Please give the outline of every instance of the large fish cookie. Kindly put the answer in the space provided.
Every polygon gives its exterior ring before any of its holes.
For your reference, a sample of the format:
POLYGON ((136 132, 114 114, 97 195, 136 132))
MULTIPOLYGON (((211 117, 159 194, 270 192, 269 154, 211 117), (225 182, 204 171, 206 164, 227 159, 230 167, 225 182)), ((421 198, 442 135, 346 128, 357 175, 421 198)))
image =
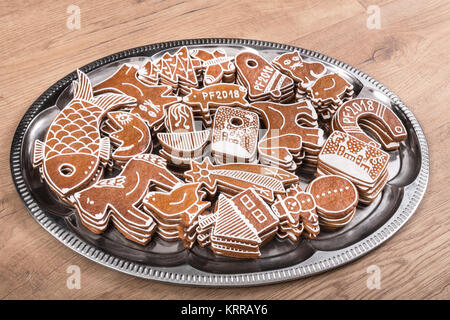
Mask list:
POLYGON ((192 59, 188 53, 187 47, 183 45, 175 54, 165 53, 159 60, 154 63, 159 71, 160 82, 168 85, 172 87, 174 92, 182 95, 186 95, 189 92, 190 88, 199 88, 198 78, 198 74, 201 73, 201 62, 197 59, 192 59))
POLYGON ((143 82, 138 79, 138 67, 128 64, 124 64, 109 78, 98 84, 93 88, 96 94, 108 92, 117 93, 123 93, 133 97, 137 100, 136 105, 131 109, 131 113, 139 115, 147 124, 151 128, 155 131, 163 122, 165 114, 165 108, 179 101, 179 98, 171 94, 171 87, 163 85, 149 85, 143 82))
POLYGON ((203 122, 206 126, 210 126, 212 122, 211 113, 215 113, 216 109, 220 106, 244 106, 248 103, 245 99, 247 92, 246 88, 237 84, 225 83, 220 83, 204 87, 201 89, 197 89, 193 88, 188 95, 183 98, 183 102, 192 107, 197 114, 200 114, 203 122))
POLYGON ((271 63, 283 73, 291 77, 294 81, 298 83, 298 87, 297 94, 303 95, 308 87, 314 84, 317 79, 326 73, 326 69, 325 65, 319 62, 307 62, 302 59, 299 52, 295 51, 296 52, 291 52, 285 53, 275 58, 271 63))
POLYGON ((333 117, 333 129, 343 131, 363 141, 380 148, 380 144, 372 139, 363 131, 359 125, 362 119, 366 120, 367 129, 372 127, 374 132, 379 132, 380 141, 385 150, 393 150, 399 148, 399 143, 407 138, 407 133, 405 128, 394 112, 383 104, 375 100, 369 99, 354 99, 348 101, 341 106, 333 117))
POLYGON ((262 163, 277 165, 286 170, 295 170, 302 160, 303 156, 301 152, 302 148, 309 154, 317 155, 324 142, 324 135, 323 130, 316 127, 309 127, 306 123, 317 126, 317 115, 309 102, 304 100, 293 104, 280 104, 269 102, 257 102, 253 103, 248 107, 260 115, 267 129, 266 133, 260 140, 258 144, 258 150, 262 163))
POLYGON ((351 222, 359 200, 358 191, 353 183, 346 178, 335 175, 325 175, 317 178, 310 182, 306 190, 311 193, 315 200, 317 207, 317 211, 321 225, 330 228, 337 228, 342 227, 351 222))
POLYGON ((259 164, 255 164, 233 163, 221 165, 214 165, 210 162, 209 158, 205 158, 202 163, 191 161, 191 170, 185 172, 184 175, 187 180, 200 183, 205 187, 209 194, 213 195, 219 190, 234 195, 242 191, 252 187, 262 197, 267 201, 273 202, 274 198, 274 194, 280 194, 285 192, 285 187, 299 181, 298 176, 282 169, 259 164))
POLYGON ((279 221, 270 208, 258 194, 254 189, 250 188, 229 199, 221 194, 218 201, 214 215, 214 226, 210 235, 210 248, 215 254, 238 258, 258 258, 261 256, 260 247, 271 239, 277 232, 279 221))
POLYGON ((107 112, 115 108, 123 107, 136 102, 135 98, 120 94, 108 94, 94 97, 92 87, 88 77, 82 72, 78 70, 78 81, 74 82, 74 97, 52 122, 46 134, 44 141, 36 140, 34 146, 33 165, 39 168, 44 179, 49 185, 61 198, 66 198, 98 178, 98 171, 107 164, 110 156, 110 142, 108 137, 101 138, 99 129, 101 121, 107 112))
POLYGON ((71 198, 76 208, 82 222, 88 229, 97 234, 105 231, 111 218, 116 228, 128 239, 143 245, 147 244, 150 240, 155 228, 154 220, 139 208, 140 204, 150 188, 154 186, 169 190, 182 182, 167 170, 165 160, 156 155, 145 154, 134 157, 125 165, 121 173, 114 178, 102 180, 88 188, 77 193, 71 198))
POLYGON ((170 241, 179 240, 183 240, 183 243, 186 248, 191 248, 196 239, 196 228, 198 224, 198 218, 212 203, 203 200, 205 193, 200 190, 200 184, 195 183, 183 184, 172 190, 168 193, 164 192, 149 192, 145 197, 143 201, 143 205, 146 212, 152 216, 157 222, 157 227, 156 232, 163 238, 170 241), (177 236, 167 238, 166 235, 174 232, 178 232, 177 236))
POLYGON ((211 142, 211 152, 217 163, 238 162, 243 162, 252 163, 256 161, 257 153, 257 146, 259 130, 259 118, 256 113, 235 108, 227 107, 220 107, 217 111, 214 120, 211 142))
POLYGON ((111 142, 115 147, 111 155, 112 159, 120 164, 122 164, 137 155, 149 152, 152 148, 152 140, 150 131, 146 124, 140 117, 125 111, 112 111, 107 114, 108 122, 110 127, 113 128, 109 135, 111 142))
POLYGON ((203 72, 203 84, 206 86, 214 84, 221 82, 234 82, 235 78, 235 72, 236 68, 233 62, 233 58, 228 56, 223 49, 217 49, 212 52, 200 49, 189 50, 191 56, 201 61, 202 68, 203 72))
POLYGON ((294 94, 294 82, 291 78, 284 75, 279 71, 270 65, 270 63, 260 56, 251 52, 241 52, 236 57, 235 62, 237 70, 237 75, 238 83, 246 87, 248 91, 248 97, 251 102, 253 101, 270 100, 276 102, 285 102, 293 98, 294 94))
POLYGON ((272 208, 273 211, 280 221, 280 228, 277 237, 284 238, 288 237, 295 242, 299 241, 302 234, 309 239, 316 239, 320 231, 319 221, 316 211, 316 204, 313 196, 309 193, 302 190, 298 184, 288 189, 285 195, 277 195, 277 200, 273 203, 272 208))
POLYGON ((358 189, 360 200, 365 199, 364 204, 368 204, 376 198, 383 188, 388 176, 387 166, 389 159, 389 155, 385 152, 341 131, 334 131, 329 137, 325 143, 319 155, 318 170, 319 174, 334 174, 342 176, 350 180, 358 189))

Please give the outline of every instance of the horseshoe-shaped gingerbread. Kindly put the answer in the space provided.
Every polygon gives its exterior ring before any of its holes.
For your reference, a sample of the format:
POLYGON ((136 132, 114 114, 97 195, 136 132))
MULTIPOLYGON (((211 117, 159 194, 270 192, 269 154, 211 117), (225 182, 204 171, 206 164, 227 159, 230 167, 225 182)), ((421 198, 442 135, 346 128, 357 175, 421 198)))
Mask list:
POLYGON ((370 99, 354 99, 346 102, 339 108, 334 117, 332 122, 333 130, 338 130, 343 131, 365 142, 380 148, 380 142, 385 150, 394 150, 399 147, 399 143, 407 138, 407 133, 405 128, 400 120, 391 109, 376 100, 370 99), (378 142, 375 141, 364 132, 361 127, 365 129, 373 135, 378 138, 378 142), (364 120, 363 126, 360 126, 360 120, 364 120))

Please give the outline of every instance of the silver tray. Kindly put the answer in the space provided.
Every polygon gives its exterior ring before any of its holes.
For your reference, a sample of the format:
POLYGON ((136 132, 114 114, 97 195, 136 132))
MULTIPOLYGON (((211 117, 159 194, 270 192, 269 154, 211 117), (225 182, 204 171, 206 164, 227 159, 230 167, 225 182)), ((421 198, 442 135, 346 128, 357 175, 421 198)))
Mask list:
MULTIPOLYGON (((322 232, 316 241, 302 240, 294 245, 288 240, 274 240, 262 248, 262 258, 255 260, 244 260, 215 256, 209 249, 196 246, 190 251, 185 250, 180 242, 167 242, 155 237, 145 248, 124 239, 113 227, 102 235, 94 235, 82 228, 73 209, 60 201, 40 178, 38 171, 32 168, 31 157, 34 139, 43 137, 50 123, 71 97, 71 82, 76 79, 75 71, 57 82, 43 93, 26 112, 15 133, 11 148, 10 163, 13 180, 19 194, 28 210, 38 223, 62 243, 80 254, 100 264, 122 272, 143 278, 179 284, 201 286, 247 286, 274 283, 305 277, 330 270, 352 261, 371 251, 389 238, 403 226, 416 210, 425 192, 429 175, 429 157, 427 143, 422 129, 412 113, 395 94, 376 80, 359 70, 342 62, 319 53, 283 44, 261 41, 237 39, 214 38, 176 41, 160 43, 127 50, 99 59, 79 69, 87 73, 94 84, 111 75, 120 64, 127 62, 139 64, 148 57, 157 58, 167 51, 174 52, 181 46, 198 47, 209 49, 220 47, 230 54, 235 54, 241 50, 253 50, 269 60, 284 52, 298 50, 305 60, 319 60, 354 84, 356 96, 376 99, 391 107, 407 128, 408 138, 399 149, 390 153, 389 180, 381 196, 368 207, 359 207, 353 221, 344 228, 334 232, 322 232)), ((301 176, 303 183, 309 179, 301 176)))

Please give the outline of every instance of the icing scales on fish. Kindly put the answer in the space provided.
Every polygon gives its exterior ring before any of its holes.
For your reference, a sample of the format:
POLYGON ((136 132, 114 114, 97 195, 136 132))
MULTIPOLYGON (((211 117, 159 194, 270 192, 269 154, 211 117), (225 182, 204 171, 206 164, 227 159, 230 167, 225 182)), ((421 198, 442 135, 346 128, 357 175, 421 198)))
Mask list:
POLYGON ((36 140, 34 145, 33 162, 33 167, 39 167, 42 176, 56 193, 62 198, 68 198, 75 192, 86 186, 97 177, 98 170, 105 166, 110 156, 110 142, 108 137, 101 138, 99 128, 102 119, 108 111, 136 102, 136 99, 123 94, 106 94, 94 97, 92 85, 87 75, 78 70, 78 81, 73 81, 74 96, 67 106, 62 110, 54 120, 47 131, 44 141, 36 140))

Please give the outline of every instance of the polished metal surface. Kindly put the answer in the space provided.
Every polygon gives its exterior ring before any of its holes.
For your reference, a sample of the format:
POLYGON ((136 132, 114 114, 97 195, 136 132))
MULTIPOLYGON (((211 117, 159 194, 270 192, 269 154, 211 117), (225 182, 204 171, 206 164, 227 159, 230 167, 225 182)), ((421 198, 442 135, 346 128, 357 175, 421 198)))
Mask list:
MULTIPOLYGON (((300 278, 327 271, 356 259, 374 249, 393 235, 414 213, 425 192, 429 173, 429 159, 427 143, 421 127, 412 113, 397 96, 379 82, 355 68, 334 59, 312 51, 276 43, 238 39, 196 39, 161 43, 128 50, 103 58, 81 68, 95 84, 109 76, 124 62, 139 64, 149 57, 156 59, 167 51, 174 53, 181 45, 211 49, 220 47, 232 56, 242 50, 253 50, 269 60, 284 52, 298 50, 305 60, 318 60, 326 64, 328 68, 340 74, 354 85, 356 97, 367 97, 376 99, 391 107, 408 130, 408 139, 402 143, 399 149, 390 153, 389 180, 382 194, 369 207, 358 207, 355 217, 348 226, 333 232, 322 232, 316 241, 304 240, 294 244, 288 240, 274 240, 262 248, 262 258, 255 260, 244 260, 215 256, 209 249, 196 246, 190 251, 185 250, 180 242, 166 242, 156 236, 145 248, 126 240, 114 228, 110 228, 102 235, 94 235, 81 226, 74 210, 58 199, 40 178, 39 172, 30 165, 34 139, 42 139, 49 125, 59 112, 71 98, 71 83, 76 77, 75 71, 59 81, 41 95, 25 114, 16 131, 11 148, 11 171, 17 190, 30 213, 45 229, 67 246, 88 258, 103 265, 138 277, 180 284, 202 286, 245 286, 266 284, 300 278)), ((300 176, 302 184, 306 184, 311 177, 300 176)))

